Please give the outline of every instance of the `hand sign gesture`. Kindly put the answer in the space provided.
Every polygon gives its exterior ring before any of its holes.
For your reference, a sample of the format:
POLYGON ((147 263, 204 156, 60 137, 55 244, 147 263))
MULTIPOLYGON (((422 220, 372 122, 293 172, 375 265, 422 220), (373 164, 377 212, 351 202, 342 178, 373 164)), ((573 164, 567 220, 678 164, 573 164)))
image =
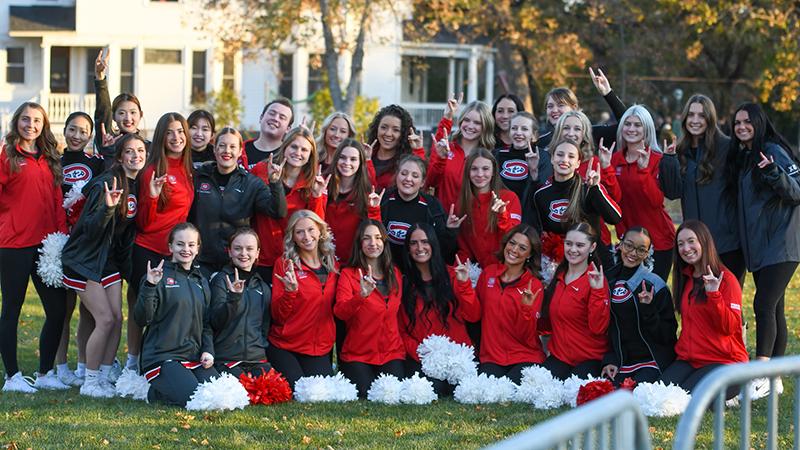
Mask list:
POLYGON ((273 160, 273 154, 271 153, 269 157, 268 164, 268 178, 270 183, 277 183, 281 179, 282 173, 283 168, 286 162, 286 158, 279 164, 275 164, 273 160))
POLYGON ((611 147, 605 147, 603 141, 602 136, 599 143, 598 152, 598 158, 600 162, 600 166, 603 170, 611 165, 611 160, 614 148, 615 148, 616 142, 612 142, 611 147))
POLYGON ((506 207, 511 201, 504 201, 492 190, 492 203, 490 207, 490 210, 495 213, 501 214, 506 211, 506 207))
POLYGON ((664 154, 672 155, 676 155, 677 139, 674 135, 671 142, 668 146, 666 138, 665 140, 664 138, 664 154))
POLYGON ((108 50, 109 49, 101 49, 98 54, 95 61, 95 77, 97 80, 101 80, 105 79, 105 75, 109 65, 109 60, 110 56, 108 50))
POLYGON ((330 174, 326 177, 323 178, 321 168, 317 175, 314 179, 314 182, 311 190, 313 198, 318 198, 323 195, 327 188, 329 182, 331 178, 332 174, 330 174))
POLYGON ((454 204, 451 205, 449 212, 446 223, 446 228, 452 229, 456 229, 460 227, 461 223, 465 220, 467 216, 466 214, 459 218, 459 217, 454 214, 454 204))
POLYGON ((618 372, 618 367, 612 364, 609 364, 604 367, 603 368, 601 372, 601 377, 603 377, 604 376, 613 381, 615 378, 618 372))
POLYGON ((725 271, 721 271, 719 276, 715 277, 711 268, 709 264, 707 267, 707 273, 702 276, 704 284, 705 292, 714 292, 718 291, 720 285, 725 271))
POLYGON ((770 165, 774 163, 774 158, 771 156, 767 157, 763 152, 758 153, 760 154, 761 159, 757 164, 759 168, 763 170, 768 168, 770 165))
POLYGON ((366 143, 366 139, 365 141, 363 134, 362 136, 362 146, 364 150, 365 161, 367 161, 371 159, 375 148, 375 145, 379 142, 376 138, 371 144, 366 143))
POLYGON ((360 294, 362 298, 367 298, 372 292, 376 287, 377 284, 373 276, 372 266, 368 266, 368 274, 365 276, 359 267, 358 272, 360 283, 360 294))
POLYGON ((650 158, 650 149, 646 147, 637 150, 638 155, 637 160, 637 164, 640 169, 645 169, 648 167, 650 158))
POLYGON ((110 190, 107 182, 104 182, 105 203, 108 208, 112 208, 118 205, 121 199, 123 191, 122 189, 117 189, 117 181, 116 177, 112 177, 112 186, 110 190))
POLYGON ((447 159, 450 149, 449 138, 445 135, 445 137, 437 141, 435 148, 437 154, 440 159, 447 159))
POLYGON ((461 261, 458 255, 456 255, 456 264, 454 268, 457 280, 463 282, 469 280, 469 266, 470 262, 468 258, 465 262, 461 261))
POLYGON ((650 304, 654 297, 655 291, 654 286, 651 286, 650 290, 647 289, 646 284, 644 280, 642 280, 641 289, 640 293, 638 295, 640 303, 645 304, 650 304))
POLYGON ((163 276, 163 266, 164 262, 163 258, 157 267, 151 267, 150 261, 147 262, 147 267, 146 278, 148 282, 154 285, 158 284, 161 280, 163 276))
POLYGON ((123 135, 122 133, 116 136, 112 134, 106 133, 105 124, 101 123, 101 139, 103 147, 113 147, 116 143, 123 135))
POLYGON ((368 207, 380 207, 381 201, 386 189, 384 188, 378 195, 375 191, 375 187, 373 186, 368 198, 368 207))
POLYGON ((528 306, 532 306, 534 303, 542 293, 542 289, 538 289, 535 293, 532 290, 532 280, 530 280, 526 289, 518 289, 518 291, 521 295, 520 301, 523 305, 528 306))
POLYGON ((242 294, 245 286, 245 281, 240 279, 239 280, 238 269, 234 267, 234 278, 233 283, 227 274, 225 275, 225 279, 227 287, 229 292, 242 294))
POLYGON ((603 96, 607 95, 612 90, 609 82, 602 70, 599 67, 596 74, 590 66, 589 68, 589 73, 593 83, 598 92, 603 96))
MULTIPOLYGON (((530 173, 538 175, 538 165, 540 157, 539 152, 538 146, 532 146, 530 142, 528 144, 528 152, 526 152, 525 157, 528 167, 530 173)), ((532 175, 531 174, 531 178, 537 178, 532 175)))
POLYGON ((298 283, 294 269, 292 260, 289 260, 286 271, 283 277, 279 275, 275 274, 276 277, 283 283, 284 287, 287 292, 293 292, 297 291, 298 287, 298 283))
POLYGON ((456 100, 455 94, 451 94, 450 98, 448 99, 447 104, 444 111, 444 117, 450 120, 453 120, 455 113, 458 111, 459 107, 463 100, 463 92, 460 92, 456 100))
POLYGON ((591 187, 599 185, 601 180, 601 164, 598 157, 598 161, 596 166, 596 170, 589 168, 586 173, 586 181, 587 185, 591 187))
POLYGON ((306 129, 307 130, 313 135, 316 125, 316 121, 312 120, 310 127, 307 124, 307 119, 305 115, 304 115, 301 120, 299 126, 306 129))
POLYGON ((590 286, 593 289, 604 289, 604 277, 602 268, 602 264, 598 270, 597 266, 596 266, 593 261, 589 266, 587 274, 590 286))
POLYGON ((412 127, 411 129, 411 133, 408 137, 409 144, 411 149, 419 149, 424 148, 424 135, 422 131, 419 132, 419 134, 416 134, 416 130, 412 127))
POLYGON ((151 175, 149 183, 149 187, 150 193, 151 198, 155 198, 160 195, 164 185, 167 181, 167 174, 165 174, 160 177, 155 178, 155 170, 151 175))

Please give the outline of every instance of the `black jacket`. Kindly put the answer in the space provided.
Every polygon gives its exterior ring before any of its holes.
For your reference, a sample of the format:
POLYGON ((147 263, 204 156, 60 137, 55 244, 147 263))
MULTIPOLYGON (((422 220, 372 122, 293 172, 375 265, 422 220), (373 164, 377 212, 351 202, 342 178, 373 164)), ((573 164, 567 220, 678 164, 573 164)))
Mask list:
POLYGON ((130 189, 129 197, 120 201, 127 201, 129 209, 126 219, 121 218, 116 208, 110 209, 106 206, 104 195, 104 183, 112 184, 113 173, 105 172, 99 176, 94 178, 90 184, 84 187, 83 192, 86 197, 85 206, 66 243, 62 253, 62 266, 68 267, 88 280, 99 282, 104 274, 104 270, 110 263, 119 270, 123 278, 138 284, 139 280, 129 280, 130 270, 130 256, 135 233, 135 220, 137 200, 137 186, 135 180, 128 180, 130 189))
POLYGON ((239 167, 230 175, 227 185, 223 188, 218 184, 217 178, 218 174, 216 161, 202 164, 195 172, 194 181, 195 196, 189 215, 189 221, 199 229, 202 240, 201 251, 197 261, 219 269, 229 261, 226 250, 229 238, 237 228, 249 226, 251 217, 257 212, 276 218, 283 218, 288 213, 283 183, 272 183, 267 185, 258 178, 239 167))
POLYGON ((243 294, 228 292, 225 275, 234 280, 234 270, 229 264, 213 277, 211 283, 211 325, 214 332, 214 345, 217 361, 222 362, 240 361, 245 362, 256 362, 266 359, 266 350, 269 344, 267 338, 271 321, 270 305, 271 301, 271 291, 269 285, 255 272, 247 279, 243 294))
POLYGON ((537 179, 531 179, 530 174, 525 156, 527 149, 521 150, 510 148, 502 148, 494 150, 494 155, 496 160, 500 176, 505 186, 516 194, 522 204, 529 184, 540 186, 549 179, 552 175, 553 170, 549 153, 545 148, 536 146, 540 157, 537 167, 537 179))
POLYGON ((202 353, 207 352, 214 355, 213 335, 209 319, 210 301, 211 296, 208 281, 195 266, 189 272, 171 262, 164 261, 163 276, 157 285, 150 284, 145 277, 142 281, 134 313, 134 320, 144 330, 140 360, 140 367, 143 372, 170 360, 179 361, 199 361, 202 353))

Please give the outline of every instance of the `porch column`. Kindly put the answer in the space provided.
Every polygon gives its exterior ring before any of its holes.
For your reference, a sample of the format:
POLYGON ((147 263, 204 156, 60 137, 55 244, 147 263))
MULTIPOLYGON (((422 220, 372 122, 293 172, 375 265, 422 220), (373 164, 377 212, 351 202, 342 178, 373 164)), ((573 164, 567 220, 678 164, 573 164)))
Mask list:
POLYGON ((494 54, 491 52, 487 52, 485 58, 486 58, 485 73, 485 102, 489 104, 493 104, 494 98, 494 54))
POLYGON ((455 94, 456 98, 458 97, 458 92, 455 92, 455 59, 451 57, 448 60, 448 68, 447 89, 446 98, 449 98, 450 94, 455 94))
POLYGON ((466 101, 471 102, 477 100, 478 88, 478 59, 477 50, 473 47, 470 53, 468 63, 468 81, 466 101))
POLYGON ((41 68, 42 66, 41 76, 42 78, 39 102, 50 115, 49 106, 50 83, 51 61, 51 44, 43 37, 40 45, 41 49, 42 61, 41 68))
POLYGON ((192 108, 191 103, 192 83, 193 61, 194 54, 191 47, 187 46, 183 46, 181 62, 183 66, 183 103, 181 110, 185 113, 190 112, 192 108))
MULTIPOLYGON (((113 93, 111 98, 120 92, 121 85, 120 81, 121 71, 121 50, 119 44, 111 44, 108 46, 109 58, 109 65, 106 76, 109 93, 113 93)), ((98 55, 89 55, 87 56, 93 60, 98 55)))

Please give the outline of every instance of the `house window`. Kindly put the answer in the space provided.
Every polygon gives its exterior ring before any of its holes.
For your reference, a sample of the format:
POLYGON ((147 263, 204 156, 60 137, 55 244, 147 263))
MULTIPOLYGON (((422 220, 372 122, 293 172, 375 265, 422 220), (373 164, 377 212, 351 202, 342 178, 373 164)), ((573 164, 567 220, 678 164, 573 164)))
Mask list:
POLYGON ((323 61, 323 55, 319 54, 310 54, 309 59, 307 93, 308 91, 309 96, 325 88, 325 73, 323 61))
POLYGON ((69 93, 70 51, 70 47, 52 47, 50 53, 50 92, 55 93, 69 93))
POLYGON ((280 96, 291 99, 293 96, 293 54, 281 54, 279 58, 279 72, 278 76, 279 80, 279 89, 278 91, 280 96))
POLYGON ((192 80, 191 99, 192 103, 203 103, 206 98, 206 51, 194 51, 192 57, 192 80))
POLYGON ((7 50, 6 75, 6 83, 23 84, 25 81, 25 63, 24 59, 25 53, 23 47, 9 47, 7 50))
POLYGON ((95 62, 97 57, 99 53, 102 49, 97 47, 89 47, 85 49, 86 53, 86 77, 85 92, 90 93, 94 92, 95 66, 95 62))
POLYGON ((145 49, 145 64, 182 64, 181 51, 182 50, 159 49, 145 49))
POLYGON ((121 64, 120 77, 120 92, 134 93, 135 64, 134 51, 133 49, 122 49, 120 53, 121 64))
POLYGON ((402 56, 402 78, 401 101, 416 103, 442 103, 447 102, 449 70, 449 58, 414 56, 402 56))
POLYGON ((234 90, 235 85, 234 70, 234 54, 231 52, 227 52, 223 59, 223 88, 231 90, 234 90))

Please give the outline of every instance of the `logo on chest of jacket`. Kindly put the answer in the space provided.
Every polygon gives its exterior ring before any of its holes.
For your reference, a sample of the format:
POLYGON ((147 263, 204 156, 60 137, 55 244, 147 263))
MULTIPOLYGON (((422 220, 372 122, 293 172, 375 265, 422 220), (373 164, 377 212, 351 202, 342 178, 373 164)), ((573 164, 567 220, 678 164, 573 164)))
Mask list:
POLYGON ((296 275, 297 279, 304 279, 308 277, 308 273, 304 270, 301 269, 296 272, 296 275))
POLYGON ((495 286, 495 277, 491 277, 487 279, 487 287, 491 288, 495 286))
POLYGON ((168 277, 167 277, 165 281, 165 287, 168 288, 174 288, 179 287, 178 283, 177 282, 174 278, 168 277))
POLYGON ((200 184, 198 193, 210 193, 211 187, 209 183, 205 182, 204 182, 200 184))
POLYGON ((173 175, 168 175, 168 182, 173 185, 177 183, 177 180, 175 176, 173 175))
POLYGON ((529 171, 527 163, 520 160, 508 160, 502 163, 500 173, 501 177, 510 180, 515 181, 526 180, 529 171))
POLYGON ((614 303, 623 303, 631 297, 632 293, 627 287, 624 281, 620 280, 615 285, 612 290, 611 295, 611 301, 614 303))
POLYGON ((455 156, 451 149, 450 151, 449 149, 447 157, 448 160, 452 160, 454 157, 455 156))
POLYGON ((84 164, 80 163, 74 163, 76 164, 71 164, 63 168, 63 180, 66 185, 71 185, 79 181, 89 181, 92 177, 92 172, 90 168, 84 164))
POLYGON ((138 204, 136 196, 130 193, 127 197, 127 208, 126 219, 132 219, 136 217, 137 211, 137 206, 138 204))
POLYGON ((549 206, 549 211, 548 218, 553 221, 560 222, 569 205, 569 201, 566 199, 559 199, 551 202, 549 206))
POLYGON ((389 221, 387 228, 388 237, 391 242, 399 245, 403 244, 407 233, 410 227, 410 224, 404 222, 394 221, 389 221))

